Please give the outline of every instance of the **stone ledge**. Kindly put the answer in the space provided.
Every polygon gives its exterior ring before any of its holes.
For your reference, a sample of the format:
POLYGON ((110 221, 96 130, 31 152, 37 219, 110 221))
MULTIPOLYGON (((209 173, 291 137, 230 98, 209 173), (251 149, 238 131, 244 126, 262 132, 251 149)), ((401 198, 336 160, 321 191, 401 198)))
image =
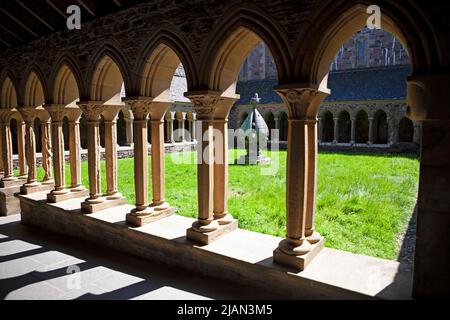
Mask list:
POLYGON ((193 271, 211 277, 229 280, 278 294, 280 298, 355 299, 379 298, 384 299, 411 299, 411 273, 404 270, 398 262, 385 260, 326 248, 321 251, 304 272, 291 273, 287 268, 273 263, 273 251, 277 248, 280 238, 239 229, 206 246, 198 246, 186 239, 186 230, 191 227, 194 219, 174 215, 138 228, 132 228, 126 225, 126 215, 134 206, 125 205, 87 215, 81 214, 80 205, 84 199, 74 199, 56 204, 47 204, 45 192, 28 195, 19 195, 22 211, 22 223, 28 225, 86 240, 154 261, 177 267, 182 271, 193 271))

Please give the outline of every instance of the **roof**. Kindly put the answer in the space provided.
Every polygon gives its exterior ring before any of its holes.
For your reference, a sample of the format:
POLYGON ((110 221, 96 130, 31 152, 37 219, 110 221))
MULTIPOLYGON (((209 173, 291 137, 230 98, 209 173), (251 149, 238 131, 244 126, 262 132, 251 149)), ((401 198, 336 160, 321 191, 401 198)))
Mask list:
MULTIPOLYGON (((327 97, 326 101, 378 100, 391 99, 406 99, 406 79, 410 74, 410 66, 405 65, 403 66, 397 66, 357 69, 347 70, 332 72, 329 75, 328 86, 331 90, 331 95, 327 97)), ((261 104, 275 104, 282 103, 281 98, 273 91, 273 87, 278 84, 276 79, 268 79, 264 80, 253 80, 237 83, 237 92, 241 95, 240 100, 236 103, 239 105, 248 105, 255 93, 258 93, 261 99, 261 104)))
POLYGON ((71 14, 65 13, 70 5, 78 5, 80 9, 83 23, 101 16, 113 13, 143 2, 145 0, 75 0, 41 0, 37 1, 15 0, 4 0, 0 2, 0 51, 20 45, 55 32, 67 30, 66 20, 71 14))

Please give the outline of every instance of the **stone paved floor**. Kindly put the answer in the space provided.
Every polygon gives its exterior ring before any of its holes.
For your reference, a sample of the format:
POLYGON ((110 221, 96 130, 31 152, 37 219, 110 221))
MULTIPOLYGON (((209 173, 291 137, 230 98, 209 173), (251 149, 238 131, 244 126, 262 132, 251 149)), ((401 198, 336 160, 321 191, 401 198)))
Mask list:
POLYGON ((275 299, 273 295, 245 287, 241 287, 173 269, 109 250, 89 243, 59 236, 25 226, 20 224, 20 215, 8 217, 0 217, 0 299, 162 299, 187 299, 275 299), (72 273, 79 269, 80 273, 72 273))

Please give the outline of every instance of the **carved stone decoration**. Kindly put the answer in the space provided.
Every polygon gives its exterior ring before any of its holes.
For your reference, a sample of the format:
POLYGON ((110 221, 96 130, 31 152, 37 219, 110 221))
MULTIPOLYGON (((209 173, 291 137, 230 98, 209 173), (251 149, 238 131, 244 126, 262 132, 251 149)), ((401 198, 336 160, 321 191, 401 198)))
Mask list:
POLYGON ((148 116, 150 113, 151 109, 150 109, 152 102, 151 100, 126 100, 126 103, 129 105, 135 119, 136 120, 147 120, 148 116))
POLYGON ((100 118, 101 114, 105 111, 107 106, 103 105, 105 104, 87 103, 82 102, 78 104, 78 105, 82 111, 88 121, 98 121, 100 118))
POLYGON ((212 116, 216 105, 217 105, 221 98, 219 95, 205 94, 201 95, 189 95, 188 98, 192 101, 194 109, 196 110, 199 119, 204 118, 208 118, 212 116))
POLYGON ((63 105, 45 105, 45 109, 50 115, 51 119, 53 123, 62 123, 65 116, 65 106, 63 105))
POLYGON ((330 91, 323 91, 312 88, 299 88, 297 89, 275 89, 275 90, 285 103, 288 109, 290 117, 296 119, 302 119, 315 118, 316 117, 320 107, 320 105, 325 98, 329 95, 330 91))
POLYGON ((51 165, 53 153, 52 151, 51 134, 51 126, 50 122, 46 122, 41 124, 42 140, 42 164, 44 171, 44 180, 43 178, 44 183, 49 182, 53 180, 52 176, 51 165))

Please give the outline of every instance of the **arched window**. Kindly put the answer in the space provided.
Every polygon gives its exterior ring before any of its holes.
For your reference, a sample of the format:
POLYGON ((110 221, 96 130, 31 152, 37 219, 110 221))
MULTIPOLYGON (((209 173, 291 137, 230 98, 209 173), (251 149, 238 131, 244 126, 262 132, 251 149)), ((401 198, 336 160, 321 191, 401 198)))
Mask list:
POLYGON ((383 111, 379 111, 375 114, 374 121, 374 125, 373 127, 374 133, 373 135, 375 144, 387 144, 388 142, 388 129, 387 116, 385 112, 383 111))
POLYGON ((331 112, 328 111, 323 114, 322 119, 322 124, 321 122, 322 128, 322 142, 333 142, 334 138, 334 123, 333 116, 331 112))
POLYGON ((346 111, 344 111, 340 113, 338 123, 338 142, 341 143, 349 143, 351 138, 351 121, 349 113, 346 111))
POLYGON ((414 127, 413 122, 409 119, 405 117, 403 117, 400 122, 399 124, 399 128, 398 141, 401 142, 406 142, 408 143, 413 142, 414 138, 414 127))
POLYGON ((362 110, 361 110, 357 113, 356 117, 355 128, 355 142, 358 143, 362 143, 364 144, 368 142, 369 136, 369 123, 368 116, 366 112, 362 110))

